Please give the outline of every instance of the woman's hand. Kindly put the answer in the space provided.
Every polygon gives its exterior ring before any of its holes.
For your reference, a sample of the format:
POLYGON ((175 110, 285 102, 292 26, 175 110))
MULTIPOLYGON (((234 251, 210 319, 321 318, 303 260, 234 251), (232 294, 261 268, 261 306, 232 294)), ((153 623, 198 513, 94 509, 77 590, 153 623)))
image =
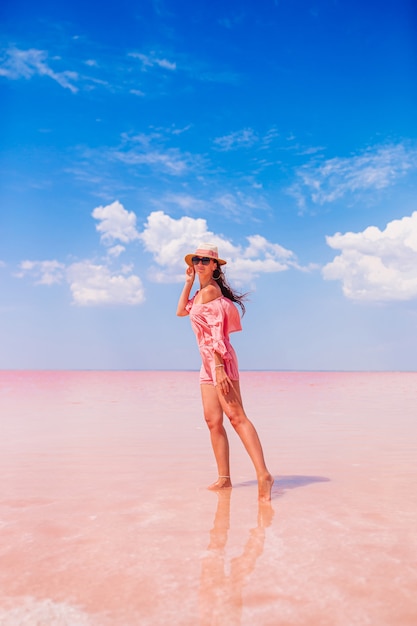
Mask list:
POLYGON ((216 367, 216 382, 219 389, 223 395, 227 395, 229 392, 231 384, 231 381, 227 375, 223 366, 219 367, 216 367))
POLYGON ((195 278, 195 271, 194 267, 188 266, 187 265, 186 272, 185 282, 191 286, 192 286, 193 283, 195 278))
POLYGON ((185 283, 181 294, 178 301, 177 310, 176 314, 181 317, 189 315, 187 308, 188 299, 192 288, 195 276, 195 272, 194 267, 187 266, 185 274, 185 283))

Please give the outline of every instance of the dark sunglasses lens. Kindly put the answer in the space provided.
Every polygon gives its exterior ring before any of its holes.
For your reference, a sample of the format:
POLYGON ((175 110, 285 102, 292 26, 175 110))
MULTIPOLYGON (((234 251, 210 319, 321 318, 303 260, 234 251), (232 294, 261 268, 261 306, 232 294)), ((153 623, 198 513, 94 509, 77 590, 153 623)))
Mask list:
POLYGON ((210 258, 206 257, 200 258, 202 257, 195 256, 191 258, 193 265, 198 265, 200 262, 201 261, 203 265, 207 266, 210 262, 210 258))

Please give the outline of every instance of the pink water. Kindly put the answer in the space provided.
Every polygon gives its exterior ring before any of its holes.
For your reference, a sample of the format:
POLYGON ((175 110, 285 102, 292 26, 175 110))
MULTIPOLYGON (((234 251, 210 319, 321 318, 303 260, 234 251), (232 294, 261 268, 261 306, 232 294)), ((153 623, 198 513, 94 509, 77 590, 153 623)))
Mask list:
POLYGON ((280 626, 414 626, 417 622, 417 373, 242 373, 244 404, 260 435, 269 467, 276 478, 271 507, 258 506, 253 470, 239 440, 230 428, 233 489, 218 496, 205 488, 217 475, 201 410, 197 374, 192 372, 0 372, 0 626, 157 626, 161 625, 280 626))

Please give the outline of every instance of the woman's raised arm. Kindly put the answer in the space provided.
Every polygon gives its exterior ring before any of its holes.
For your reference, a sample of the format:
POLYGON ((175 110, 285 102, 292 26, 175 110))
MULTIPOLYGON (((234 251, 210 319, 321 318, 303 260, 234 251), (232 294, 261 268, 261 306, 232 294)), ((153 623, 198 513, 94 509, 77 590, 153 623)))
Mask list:
POLYGON ((195 271, 193 267, 188 266, 186 270, 185 282, 184 287, 180 295, 178 302, 176 316, 185 316, 189 314, 186 308, 189 298, 190 293, 194 282, 195 275, 195 271))

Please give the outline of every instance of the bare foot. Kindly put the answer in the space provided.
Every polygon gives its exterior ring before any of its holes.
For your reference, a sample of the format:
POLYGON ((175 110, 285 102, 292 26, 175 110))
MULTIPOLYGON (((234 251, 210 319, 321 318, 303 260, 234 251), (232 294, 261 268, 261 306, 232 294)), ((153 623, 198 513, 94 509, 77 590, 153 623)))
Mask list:
POLYGON ((271 500, 271 492, 274 481, 274 479, 271 474, 267 474, 266 476, 258 479, 258 500, 261 502, 267 502, 271 500))
POLYGON ((232 485, 231 481, 229 477, 218 477, 217 481, 212 484, 208 487, 209 490, 218 491, 224 489, 228 489, 232 487, 232 485))

